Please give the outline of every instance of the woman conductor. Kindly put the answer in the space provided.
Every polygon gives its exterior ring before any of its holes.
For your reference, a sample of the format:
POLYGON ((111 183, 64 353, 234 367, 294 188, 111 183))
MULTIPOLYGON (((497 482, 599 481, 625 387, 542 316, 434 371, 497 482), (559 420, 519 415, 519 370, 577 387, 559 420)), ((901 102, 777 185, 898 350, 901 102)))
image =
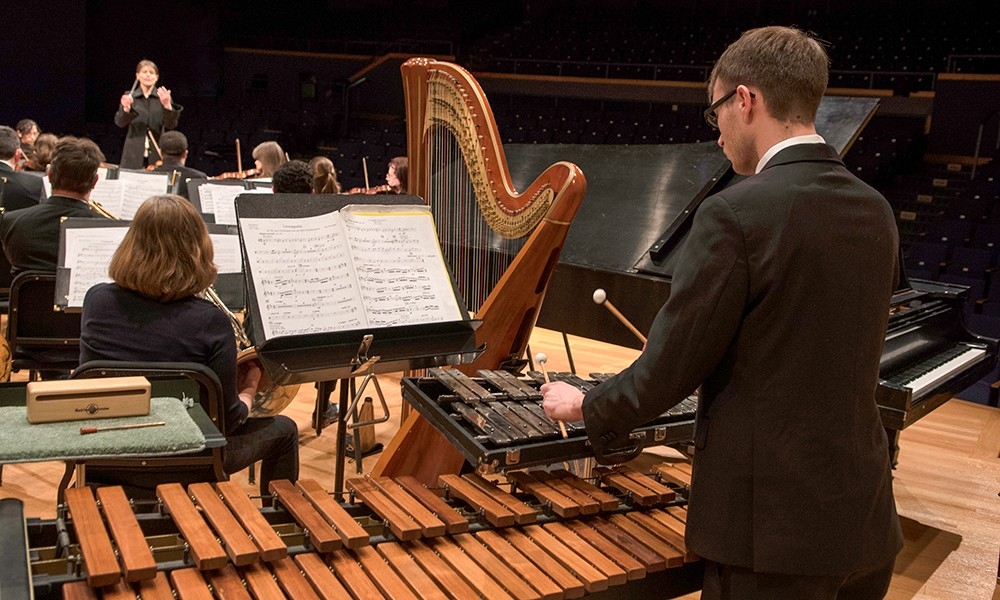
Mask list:
POLYGON ((115 123, 118 127, 127 128, 126 136, 120 161, 120 167, 128 169, 141 169, 150 164, 155 164, 160 157, 156 148, 159 137, 163 131, 176 129, 182 107, 172 101, 170 90, 162 86, 156 86, 159 76, 158 68, 152 61, 142 60, 137 65, 135 82, 131 90, 121 96, 119 108, 115 115, 115 123))

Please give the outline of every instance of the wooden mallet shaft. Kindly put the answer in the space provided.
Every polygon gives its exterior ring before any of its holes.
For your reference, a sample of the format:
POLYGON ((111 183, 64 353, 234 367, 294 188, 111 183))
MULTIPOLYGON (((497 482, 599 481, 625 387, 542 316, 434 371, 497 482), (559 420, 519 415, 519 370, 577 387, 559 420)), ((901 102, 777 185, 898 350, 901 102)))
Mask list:
POLYGON ((606 292, 602 289, 596 289, 593 295, 594 302, 604 306, 624 325, 645 345, 648 339, 606 298, 606 292))
MULTIPOLYGON (((546 383, 550 383, 550 379, 546 369, 545 364, 547 361, 547 356, 543 353, 536 354, 535 360, 539 365, 546 383)), ((558 425, 563 439, 568 439, 568 434, 564 422, 561 420, 557 420, 558 425)))

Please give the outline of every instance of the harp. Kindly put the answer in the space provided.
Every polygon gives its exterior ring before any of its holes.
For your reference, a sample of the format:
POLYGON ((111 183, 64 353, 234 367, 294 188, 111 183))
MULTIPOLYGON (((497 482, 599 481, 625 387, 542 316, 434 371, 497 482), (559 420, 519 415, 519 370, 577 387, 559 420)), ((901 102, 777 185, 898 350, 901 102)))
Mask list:
MULTIPOLYGON (((523 355, 570 226, 586 192, 586 179, 577 165, 561 161, 550 166, 519 194, 514 188, 492 111, 481 87, 469 73, 455 64, 414 57, 401 66, 405 99, 409 166, 408 193, 420 196, 431 206, 445 259, 466 302, 482 323, 476 332, 477 343, 486 348, 474 362, 457 367, 470 375, 479 369, 517 369, 523 366, 523 355)), ((373 474, 381 476, 411 475, 427 483, 437 484, 437 474, 459 471, 464 459, 430 423, 413 411, 374 467, 373 474)))

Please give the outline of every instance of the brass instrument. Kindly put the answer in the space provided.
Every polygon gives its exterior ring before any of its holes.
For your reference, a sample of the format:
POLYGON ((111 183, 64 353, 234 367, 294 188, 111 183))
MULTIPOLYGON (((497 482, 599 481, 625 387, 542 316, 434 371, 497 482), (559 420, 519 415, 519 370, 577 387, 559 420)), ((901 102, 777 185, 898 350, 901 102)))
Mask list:
POLYGON ((252 361, 256 361, 261 371, 261 378, 250 409, 250 418, 256 418, 273 417, 281 412, 295 397, 299 389, 300 384, 293 384, 282 386, 275 385, 267 372, 259 362, 256 350, 244 330, 242 324, 232 312, 225 305, 212 286, 205 291, 206 298, 214 304, 228 316, 235 335, 238 350, 237 359, 237 368, 239 373, 249 367, 252 361))

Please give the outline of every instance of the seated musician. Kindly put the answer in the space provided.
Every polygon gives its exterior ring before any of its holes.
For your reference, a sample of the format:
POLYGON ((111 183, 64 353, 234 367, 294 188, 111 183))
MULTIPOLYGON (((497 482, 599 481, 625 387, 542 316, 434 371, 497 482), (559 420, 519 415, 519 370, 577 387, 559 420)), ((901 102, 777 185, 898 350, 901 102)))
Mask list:
POLYGON ((178 172, 179 176, 177 183, 177 194, 186 198, 189 198, 188 187, 188 181, 192 179, 208 179, 207 174, 191 167, 187 166, 188 150, 188 141, 185 135, 178 130, 164 132, 160 137, 159 146, 163 162, 153 170, 157 172, 169 173, 178 172))
POLYGON ((703 599, 877 599, 885 596, 903 539, 894 504, 887 440, 874 398, 891 297, 896 287, 898 234, 892 210, 885 198, 846 169, 837 152, 816 133, 814 120, 828 81, 828 55, 820 43, 795 28, 767 27, 749 31, 726 49, 711 71, 706 121, 719 130, 718 144, 743 180, 702 201, 674 270, 669 297, 652 324, 645 349, 631 366, 585 394, 560 381, 542 386, 546 413, 553 419, 583 420, 596 454, 609 460, 629 447, 629 432, 678 404, 700 386, 686 536, 687 548, 705 559, 703 599))
POLYGON ((313 172, 313 189, 316 194, 340 194, 342 191, 342 187, 337 178, 337 172, 333 163, 330 159, 324 156, 316 156, 309 161, 309 165, 313 172))
POLYGON ((405 156, 397 156, 390 160, 387 171, 386 180, 389 189, 389 193, 396 194, 403 194, 407 193, 408 179, 408 158, 405 156))
POLYGON ((82 315, 80 351, 80 363, 93 360, 193 362, 209 366, 217 375, 222 385, 227 441, 224 454, 224 470, 231 475, 261 460, 260 493, 267 496, 269 481, 281 479, 296 480, 298 475, 298 425, 285 415, 248 420, 249 409, 261 374, 259 368, 253 366, 241 377, 237 374, 235 338, 228 317, 212 303, 197 296, 212 284, 216 276, 212 243, 202 218, 188 201, 174 194, 150 197, 138 209, 128 231, 108 267, 113 282, 94 285, 85 296, 82 315))
POLYGON ((55 272, 58 261, 60 222, 65 217, 101 218, 101 215, 91 210, 88 199, 98 179, 98 170, 105 157, 94 141, 84 138, 64 137, 59 140, 54 151, 49 174, 52 190, 50 197, 25 208, 7 213, 0 223, 0 240, 11 266, 13 276, 24 270, 38 270, 55 272))
POLYGON ((51 163, 52 157, 58 138, 55 134, 49 133, 42 133, 36 139, 33 148, 32 154, 25 165, 24 171, 34 173, 42 177, 47 172, 48 166, 51 163))
POLYGON ((313 176, 312 171, 309 166, 305 162, 298 160, 293 160, 284 163, 272 174, 272 191, 275 193, 302 193, 309 194, 313 193, 313 176))
POLYGON ((256 181, 269 182, 277 169, 287 161, 287 156, 279 144, 274 141, 267 141, 259 144, 253 149, 252 156, 255 161, 255 167, 258 175, 253 179, 256 181))
POLYGON ((25 164, 24 156, 17 134, 14 129, 6 126, 0 126, 0 205, 7 211, 12 211, 36 205, 44 198, 44 189, 42 180, 30 174, 19 171, 17 166, 25 164))

